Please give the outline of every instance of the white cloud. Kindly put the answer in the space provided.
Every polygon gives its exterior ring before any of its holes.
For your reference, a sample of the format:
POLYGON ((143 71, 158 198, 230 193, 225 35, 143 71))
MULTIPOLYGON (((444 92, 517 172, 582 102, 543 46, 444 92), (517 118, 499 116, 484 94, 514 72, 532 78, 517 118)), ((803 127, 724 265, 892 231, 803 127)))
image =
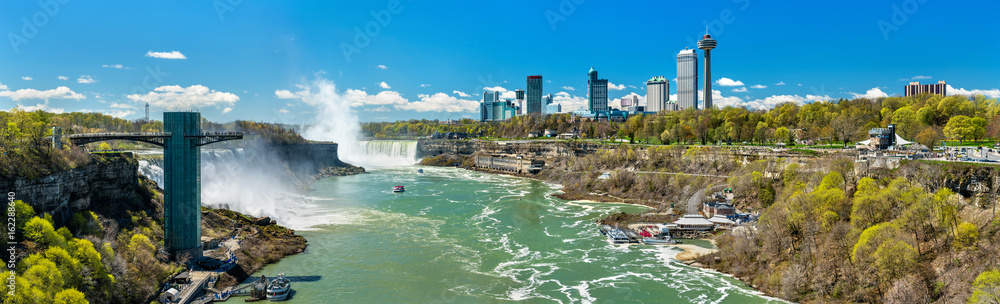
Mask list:
POLYGON ((165 59, 186 59, 188 58, 179 51, 163 52, 157 52, 149 51, 144 55, 147 57, 165 59))
POLYGON ((111 108, 128 109, 135 109, 135 106, 129 104, 123 103, 117 103, 113 102, 110 106, 111 108))
POLYGON ((199 108, 224 105, 230 107, 240 100, 238 96, 231 93, 212 90, 202 85, 193 85, 186 88, 176 85, 158 87, 144 95, 137 94, 127 95, 127 97, 134 102, 147 103, 155 107, 161 108, 172 111, 181 110, 193 110, 199 108))
POLYGON ((911 77, 911 81, 912 80, 931 79, 932 77, 930 76, 919 75, 911 77))
POLYGON ((772 108, 776 105, 783 103, 790 102, 801 105, 808 101, 825 101, 832 100, 831 96, 808 95, 804 96, 794 95, 774 95, 762 99, 758 99, 745 102, 743 105, 751 109, 768 108, 772 108))
POLYGON ((60 75, 56 77, 60 80, 64 80, 63 81, 69 80, 69 77, 61 75, 60 75))
POLYGON ((570 86, 563 86, 562 88, 565 90, 573 91, 576 89, 570 86))
POLYGON ((7 90, 8 88, 7 86, 1 83, 0 84, 0 90, 7 90))
POLYGON ((454 89, 453 94, 454 94, 460 95, 458 96, 462 97, 471 97, 471 95, 461 91, 455 90, 454 89))
POLYGON ((516 92, 514 91, 508 91, 506 92, 502 92, 500 95, 500 99, 516 99, 516 92))
POLYGON ((479 108, 479 101, 459 99, 448 95, 444 93, 437 93, 432 95, 421 94, 417 96, 421 99, 420 100, 406 103, 394 106, 398 109, 407 110, 412 110, 420 112, 434 111, 455 112, 476 112, 479 108))
POLYGON ((716 81, 716 85, 717 84, 721 86, 744 86, 744 83, 741 81, 730 79, 731 78, 722 77, 716 81))
POLYGON ((309 91, 307 90, 300 91, 293 93, 287 90, 276 90, 275 93, 276 97, 280 99, 296 99, 303 98, 309 95, 309 91))
MULTIPOLYGON (((736 106, 734 107, 743 106, 743 99, 733 96, 723 96, 721 90, 712 90, 713 104, 714 107, 722 108, 728 106, 736 106)), ((699 90, 698 94, 703 106, 704 96, 704 90, 699 90)), ((677 100, 675 95, 671 95, 671 100, 677 100)))
POLYGON ((102 113, 118 118, 122 118, 126 116, 131 115, 135 113, 135 111, 121 110, 118 110, 114 111, 101 111, 102 113))
POLYGON ((387 83, 383 81, 378 84, 381 88, 385 89, 389 89, 391 88, 387 83))
POLYGON ((429 87, 432 85, 428 84, 420 84, 420 87, 429 87))
MULTIPOLYGON (((131 67, 123 66, 125 65, 119 64, 109 65, 106 64, 101 66, 105 68, 124 69, 131 69, 131 67)), ((179 59, 183 59, 185 58, 181 58, 179 59)), ((148 53, 147 56, 149 56, 148 53)), ((182 54, 181 56, 183 56, 182 54)))
POLYGON ((983 95, 987 97, 994 98, 1000 98, 1000 89, 993 89, 981 90, 979 89, 967 90, 963 88, 957 89, 950 85, 946 85, 946 91, 949 96, 956 95, 983 95))
POLYGON ((285 109, 279 109, 278 112, 284 114, 289 114, 290 112, 289 110, 285 109))
POLYGON ((885 93, 880 89, 876 87, 869 90, 864 94, 860 94, 851 92, 852 98, 855 99, 865 98, 868 99, 874 99, 882 97, 888 97, 888 94, 885 93))
MULTIPOLYGON (((22 89, 14 91, 0 91, 0 97, 8 97, 15 101, 26 99, 41 99, 45 100, 52 99, 77 99, 75 100, 85 99, 85 95, 74 92, 66 86, 61 86, 54 89, 41 91, 34 89, 22 89)), ((6 86, 2 86, 0 89, 6 89, 6 86)))
POLYGON ((369 95, 366 91, 362 90, 348 89, 343 96, 352 101, 351 106, 354 107, 358 107, 368 105, 397 105, 406 103, 407 99, 403 98, 398 92, 392 91, 383 91, 373 95, 369 95))
POLYGON ((377 68, 383 70, 389 69, 388 68, 388 67, 384 65, 381 65, 381 64, 376 67, 377 68))
POLYGON ((78 83, 85 84, 91 84, 97 82, 97 80, 93 79, 93 77, 89 75, 81 75, 77 80, 78 83))
POLYGON ((758 85, 754 85, 749 88, 758 89, 763 89, 768 87, 764 85, 756 84, 758 85))
POLYGON ((22 78, 21 76, 22 80, 28 81, 33 80, 33 78, 28 76, 22 76, 22 78))
POLYGON ((579 110, 583 110, 587 109, 588 105, 588 101, 586 97, 575 96, 563 91, 555 94, 553 98, 553 103, 561 105, 563 112, 571 112, 579 110))
POLYGON ((609 81, 608 84, 608 89, 611 90, 623 90, 626 88, 625 85, 620 85, 622 84, 616 85, 614 84, 609 81))
POLYGON ((733 92, 746 92, 748 91, 746 87, 741 87, 731 90, 733 92))
POLYGON ((482 88, 486 91, 501 92, 507 92, 508 90, 502 87, 498 86, 493 86, 495 87, 486 87, 482 88))
POLYGON ((802 84, 800 83, 796 84, 799 86, 802 86, 802 84))
POLYGON ((232 107, 225 107, 222 111, 221 113, 224 114, 231 112, 233 110, 232 107))
POLYGON ((775 83, 776 86, 782 86, 786 84, 787 83, 785 83, 782 81, 778 82, 780 83, 775 83))
POLYGON ((60 114, 64 112, 64 108, 53 108, 48 106, 48 99, 44 103, 40 103, 35 105, 26 106, 19 104, 16 107, 21 110, 29 112, 40 110, 53 113, 60 114))

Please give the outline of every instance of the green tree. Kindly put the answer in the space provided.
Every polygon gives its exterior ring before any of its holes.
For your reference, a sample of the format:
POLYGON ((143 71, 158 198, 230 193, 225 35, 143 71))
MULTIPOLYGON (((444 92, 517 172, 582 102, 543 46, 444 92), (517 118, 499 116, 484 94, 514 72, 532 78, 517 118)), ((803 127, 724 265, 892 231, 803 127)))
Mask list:
POLYGON ((56 294, 55 293, 53 304, 86 304, 90 302, 85 299, 84 294, 79 291, 75 289, 69 288, 71 289, 65 289, 56 294))
POLYGON ((979 237, 979 233, 978 228, 974 224, 967 222, 963 222, 958 225, 955 246, 961 249, 966 248, 970 248, 975 247, 979 237))
POLYGON ((33 217, 25 224, 24 231, 24 235, 27 240, 51 246, 64 246, 66 241, 64 237, 56 232, 50 222, 38 217, 33 217))
POLYGON ((965 141, 963 140, 972 139, 977 140, 985 134, 986 120, 978 117, 972 118, 962 115, 951 117, 944 129, 945 135, 954 140, 965 141))
POLYGON ((905 106, 894 111, 892 115, 892 123, 896 125, 897 132, 903 137, 909 139, 914 138, 919 130, 919 123, 916 112, 914 112, 910 106, 905 106))
POLYGON ((988 270, 978 275, 972 286, 973 293, 969 300, 969 303, 1000 303, 1000 270, 988 270))
POLYGON ((776 140, 785 142, 789 144, 793 143, 793 139, 789 130, 785 127, 780 127, 775 130, 775 138, 776 140))
POLYGON ((931 149, 938 144, 943 137, 941 133, 934 127, 926 127, 916 136, 915 140, 922 145, 926 146, 931 149))

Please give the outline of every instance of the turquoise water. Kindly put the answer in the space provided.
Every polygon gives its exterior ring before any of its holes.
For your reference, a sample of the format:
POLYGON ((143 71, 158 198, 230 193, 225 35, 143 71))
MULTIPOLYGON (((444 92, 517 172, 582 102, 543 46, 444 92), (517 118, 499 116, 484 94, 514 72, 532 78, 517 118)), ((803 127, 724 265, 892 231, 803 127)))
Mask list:
MULTIPOLYGON (((451 168, 424 168, 425 174, 416 173, 418 166, 375 170, 368 174, 324 179, 312 184, 309 196, 313 199, 308 222, 320 221, 328 223, 299 231, 310 243, 307 252, 288 257, 257 272, 255 276, 285 273, 292 278, 293 296, 287 303, 495 303, 518 302, 541 303, 763 303, 780 301, 762 297, 738 281, 719 273, 685 266, 672 258, 682 250, 667 246, 611 245, 597 230, 594 220, 613 212, 643 210, 640 206, 565 201, 552 197, 559 187, 534 180, 486 174, 451 168), (406 193, 391 193, 392 185, 406 185, 406 193)), ((229 302, 243 302, 240 297, 229 302)))

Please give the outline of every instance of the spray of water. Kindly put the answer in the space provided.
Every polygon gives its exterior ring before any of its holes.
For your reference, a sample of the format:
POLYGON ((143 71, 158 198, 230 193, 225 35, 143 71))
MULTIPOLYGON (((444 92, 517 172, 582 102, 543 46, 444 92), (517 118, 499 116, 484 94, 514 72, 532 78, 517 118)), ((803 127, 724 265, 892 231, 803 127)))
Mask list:
POLYGON ((308 139, 320 141, 331 141, 339 144, 339 158, 348 163, 368 168, 391 167, 405 165, 412 165, 416 163, 416 142, 380 142, 360 141, 360 121, 356 114, 351 110, 351 106, 354 101, 338 92, 333 81, 318 77, 309 86, 302 86, 306 89, 300 95, 303 102, 316 108, 316 116, 310 124, 304 128, 302 136, 308 139))

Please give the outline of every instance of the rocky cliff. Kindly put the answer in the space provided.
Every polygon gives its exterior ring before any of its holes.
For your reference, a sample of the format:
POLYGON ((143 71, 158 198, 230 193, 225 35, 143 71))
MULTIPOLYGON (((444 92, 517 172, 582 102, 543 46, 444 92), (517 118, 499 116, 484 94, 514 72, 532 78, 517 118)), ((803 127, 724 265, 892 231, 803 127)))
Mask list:
POLYGON ((15 197, 32 205, 36 211, 50 213, 59 222, 65 221, 76 211, 87 209, 99 209, 116 210, 135 209, 122 207, 144 207, 135 205, 143 202, 139 184, 140 178, 137 172, 138 164, 131 153, 105 153, 94 156, 93 161, 83 166, 34 179, 19 177, 12 179, 0 179, 0 188, 15 193, 15 197))

